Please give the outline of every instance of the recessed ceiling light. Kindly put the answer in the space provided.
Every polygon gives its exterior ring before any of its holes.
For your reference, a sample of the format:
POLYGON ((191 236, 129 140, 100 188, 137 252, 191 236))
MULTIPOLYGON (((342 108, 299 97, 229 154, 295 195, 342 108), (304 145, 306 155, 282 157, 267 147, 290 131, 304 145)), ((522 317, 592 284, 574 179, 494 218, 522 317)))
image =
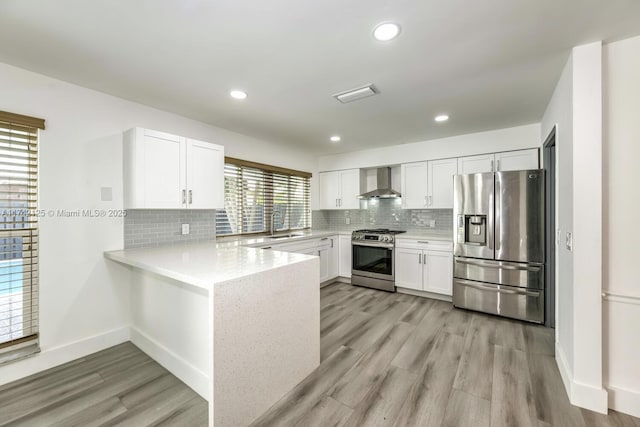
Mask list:
POLYGON ((381 23, 374 28, 373 33, 374 38, 379 41, 387 41, 391 40, 395 38, 399 35, 400 31, 400 25, 393 23, 381 23))
POLYGON ((341 137, 337 135, 333 135, 335 136, 331 136, 330 139, 333 142, 337 142, 341 141, 341 137))
POLYGON ((444 122, 448 120, 449 118, 449 116, 445 114, 443 114, 435 117, 434 120, 437 122, 444 122))
POLYGON ((230 92, 230 96, 236 99, 242 100, 246 98, 247 98, 247 93, 243 91, 239 90, 233 90, 230 92))

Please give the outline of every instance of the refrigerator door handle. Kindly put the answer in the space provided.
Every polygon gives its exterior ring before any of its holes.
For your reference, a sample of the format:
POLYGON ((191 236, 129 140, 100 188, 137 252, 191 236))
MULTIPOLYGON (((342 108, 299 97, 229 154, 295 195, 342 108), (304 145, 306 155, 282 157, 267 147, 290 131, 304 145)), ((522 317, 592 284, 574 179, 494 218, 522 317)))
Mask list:
POLYGON ((494 234, 495 244, 494 243, 495 248, 496 258, 498 258, 498 253, 501 248, 501 239, 502 239, 500 226, 501 224, 501 218, 502 214, 501 210, 497 208, 501 203, 501 182, 499 176, 496 176, 495 183, 495 191, 494 195, 496 208, 495 211, 495 224, 494 228, 495 232, 494 234))
POLYGON ((516 270, 531 271, 536 272, 540 270, 540 267, 535 266, 513 265, 501 265, 490 263, 486 263, 478 261, 470 261, 468 260, 456 259, 455 262, 463 264, 471 265, 481 267, 501 269, 508 270, 516 270))
POLYGON ((512 290, 508 289, 500 288, 496 286, 489 285, 485 285, 464 280, 456 279, 456 283, 462 284, 466 286, 471 287, 485 291, 508 294, 514 294, 521 295, 532 296, 536 297, 540 295, 540 292, 533 291, 517 290, 512 290))

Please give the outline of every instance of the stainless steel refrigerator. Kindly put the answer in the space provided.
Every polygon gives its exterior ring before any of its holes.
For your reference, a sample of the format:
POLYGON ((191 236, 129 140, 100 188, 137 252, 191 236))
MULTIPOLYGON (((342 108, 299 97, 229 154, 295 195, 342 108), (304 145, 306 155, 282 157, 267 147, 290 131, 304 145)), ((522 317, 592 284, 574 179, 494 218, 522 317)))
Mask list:
POLYGON ((544 321, 544 170, 524 170, 516 171, 459 175, 454 177, 454 259, 453 304, 458 307, 539 323, 544 321))

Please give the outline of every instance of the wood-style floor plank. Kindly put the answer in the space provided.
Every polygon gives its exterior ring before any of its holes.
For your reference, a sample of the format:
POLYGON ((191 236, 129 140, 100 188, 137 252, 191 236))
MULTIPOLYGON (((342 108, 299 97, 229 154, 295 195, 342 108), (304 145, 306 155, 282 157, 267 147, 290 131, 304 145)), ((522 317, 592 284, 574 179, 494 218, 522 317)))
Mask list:
POLYGON ((533 402, 533 397, 527 361, 527 356, 525 352, 508 347, 496 346, 494 356, 493 376, 491 406, 491 426, 502 427, 518 426, 523 427, 534 427, 533 420, 535 420, 535 408, 533 402))
POLYGON ((349 418, 353 414, 353 409, 328 396, 325 396, 317 402, 295 425, 301 427, 339 427, 344 426, 349 418))
POLYGON ((540 353, 529 352, 527 359, 531 381, 534 405, 537 419, 555 426, 576 426, 580 427, 586 425, 579 408, 570 404, 567 394, 554 358, 540 353))
POLYGON ((363 356, 329 391, 328 395, 337 400, 350 407, 355 407, 376 384, 381 378, 381 373, 386 370, 392 359, 406 340, 410 333, 414 330, 413 326, 402 323, 397 323, 390 328, 363 356))
POLYGON ((489 401, 491 399, 493 375, 495 331, 496 327, 495 320, 491 319, 487 316, 474 314, 465 341, 465 346, 456 378, 454 384, 454 388, 460 390, 489 401))
POLYGON ((394 425, 395 427, 416 426, 439 426, 443 420, 464 345, 464 338, 441 330, 434 347, 427 359, 422 374, 412 387, 407 396, 403 407, 394 425))
POLYGON ((363 354, 348 347, 342 346, 323 362, 306 378, 280 400, 266 413, 251 424, 257 426, 293 425, 302 418, 345 373, 354 366, 363 354))
MULTIPOLYGON (((640 419, 612 411, 607 416, 578 408, 569 403, 555 360, 554 331, 543 327, 453 308, 450 303, 403 294, 382 292, 341 283, 336 283, 320 289, 322 363, 318 368, 253 423, 257 426, 361 426, 392 425, 396 427, 484 426, 581 427, 640 427, 640 419)), ((33 427, 107 426, 116 425, 192 427, 207 426, 208 403, 132 344, 125 343, 0 387, 0 425, 33 427)))
POLYGON ((489 400, 483 399, 468 393, 454 389, 450 395, 442 427, 488 427, 490 424, 490 413, 491 409, 489 400))
POLYGON ((399 415, 405 400, 406 395, 417 378, 417 374, 408 371, 389 364, 388 369, 384 372, 383 377, 355 408, 353 413, 347 421, 346 425, 351 427, 370 426, 392 426, 396 419, 399 415))
POLYGON ((419 372, 426 362, 428 356, 434 346, 439 332, 448 313, 432 307, 426 314, 391 363, 398 367, 406 369, 415 372, 419 372))

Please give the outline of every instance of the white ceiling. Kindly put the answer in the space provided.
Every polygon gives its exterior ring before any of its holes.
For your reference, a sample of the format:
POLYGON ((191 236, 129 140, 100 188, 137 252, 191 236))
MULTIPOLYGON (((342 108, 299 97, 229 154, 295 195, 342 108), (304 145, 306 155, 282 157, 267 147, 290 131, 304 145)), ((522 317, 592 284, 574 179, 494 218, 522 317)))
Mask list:
POLYGON ((572 46, 599 40, 610 41, 640 34, 640 0, 370 0, 255 0, 1 0, 0 5, 0 61, 263 139, 294 145, 317 154, 343 152, 539 122, 572 46), (332 94, 373 82, 381 94, 343 106, 332 94), (374 25, 382 21, 400 22, 403 33, 395 40, 381 44, 370 36, 374 25), (245 89, 250 96, 244 101, 232 100, 227 93, 233 88, 245 89), (435 124, 432 117, 444 111, 452 117, 448 123, 435 124), (342 142, 333 145, 328 139, 332 134, 342 135, 342 142))

